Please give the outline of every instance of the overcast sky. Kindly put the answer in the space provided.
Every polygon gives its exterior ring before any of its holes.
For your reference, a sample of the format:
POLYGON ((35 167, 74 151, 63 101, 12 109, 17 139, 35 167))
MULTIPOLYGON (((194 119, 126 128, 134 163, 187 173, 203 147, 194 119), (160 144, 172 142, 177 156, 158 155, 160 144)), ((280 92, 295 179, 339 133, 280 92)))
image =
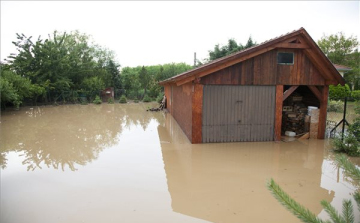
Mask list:
POLYGON ((316 42, 324 34, 329 35, 342 31, 347 36, 354 35, 360 38, 360 6, 359 1, 339 2, 332 1, 310 2, 270 2, 216 1, 208 2, 202 1, 154 2, 92 1, 88 2, 84 1, 74 2, 70 1, 50 2, 45 1, 33 2, 23 2, 1 1, 1 60, 16 52, 15 48, 11 42, 16 40, 16 33, 23 33, 36 39, 40 34, 43 38, 55 30, 68 32, 74 30, 91 35, 96 43, 113 50, 116 54, 116 58, 122 67, 128 66, 151 65, 175 62, 184 62, 192 65, 195 51, 199 60, 208 56, 208 50, 212 49, 215 44, 225 44, 230 37, 238 41, 245 44, 250 34, 255 41, 259 43, 297 29, 304 27, 316 42))

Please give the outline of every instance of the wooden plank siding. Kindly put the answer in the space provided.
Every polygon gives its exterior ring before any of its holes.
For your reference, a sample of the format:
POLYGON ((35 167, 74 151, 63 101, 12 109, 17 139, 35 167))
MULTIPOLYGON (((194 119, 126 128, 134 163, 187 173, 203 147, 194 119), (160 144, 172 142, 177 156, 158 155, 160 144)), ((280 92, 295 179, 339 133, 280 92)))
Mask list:
POLYGON ((172 101, 171 94, 171 85, 165 85, 164 88, 164 93, 166 97, 166 107, 167 109, 171 114, 172 110, 172 103, 171 99, 172 101))
POLYGON ((204 85, 222 84, 223 85, 314 85, 321 86, 326 84, 324 79, 314 65, 310 61, 309 59, 301 49, 277 49, 265 53, 231 66, 215 72, 201 78, 200 83, 204 85), (287 65, 277 64, 277 52, 294 52, 294 65, 287 65))
POLYGON ((192 141, 192 113, 193 115, 192 109, 193 89, 193 85, 191 82, 181 86, 177 86, 175 85, 171 86, 172 90, 171 96, 172 98, 171 113, 190 141, 192 141))

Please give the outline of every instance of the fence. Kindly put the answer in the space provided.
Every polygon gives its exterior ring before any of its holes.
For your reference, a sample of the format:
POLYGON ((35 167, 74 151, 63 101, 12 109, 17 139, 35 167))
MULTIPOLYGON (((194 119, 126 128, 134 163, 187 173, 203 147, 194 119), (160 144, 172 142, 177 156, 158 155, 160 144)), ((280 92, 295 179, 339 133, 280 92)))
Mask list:
MULTIPOLYGON (((39 97, 37 100, 27 99, 24 100, 23 105, 53 104, 54 103, 81 103, 85 101, 89 102, 93 100, 97 95, 101 97, 101 91, 50 91, 50 90, 45 93, 44 97, 39 97)), ((115 93, 114 97, 119 98, 125 92, 124 89, 114 89, 114 93, 115 93)))
POLYGON ((358 114, 360 111, 360 101, 354 100, 356 99, 349 97, 344 98, 334 99, 328 101, 326 128, 326 138, 332 138, 336 135, 343 135, 347 130, 350 124, 354 123, 357 118, 360 118, 360 114, 358 114), (356 111, 359 110, 359 112, 356 111))

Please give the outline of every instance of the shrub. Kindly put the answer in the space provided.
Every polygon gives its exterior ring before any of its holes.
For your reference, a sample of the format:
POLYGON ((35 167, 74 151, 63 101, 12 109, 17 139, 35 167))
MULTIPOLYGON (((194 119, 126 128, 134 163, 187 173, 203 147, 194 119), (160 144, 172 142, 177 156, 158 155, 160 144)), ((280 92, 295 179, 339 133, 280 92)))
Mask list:
POLYGON ((345 97, 349 97, 351 94, 351 92, 349 87, 346 83, 345 86, 341 86, 340 84, 336 86, 332 85, 329 86, 329 98, 332 100, 337 100, 341 99, 342 101, 345 97))
POLYGON ((114 99, 113 98, 109 98, 108 100, 108 104, 114 104, 114 99))
POLYGON ((87 105, 88 103, 86 98, 84 97, 80 97, 80 101, 81 105, 87 105))
POLYGON ((356 101, 360 100, 360 90, 355 90, 351 92, 351 97, 356 100, 358 100, 356 101))
POLYGON ((95 98, 93 101, 94 104, 101 104, 102 102, 99 96, 97 94, 95 98))
POLYGON ((122 95, 120 98, 119 103, 127 103, 127 99, 126 99, 125 95, 122 95))
POLYGON ((150 102, 153 100, 147 95, 145 95, 143 99, 143 102, 150 102))
POLYGON ((330 100, 328 106, 327 111, 330 112, 343 112, 344 107, 344 103, 342 101, 338 101, 330 100))
POLYGON ((164 95, 165 94, 161 92, 157 97, 156 100, 158 103, 161 103, 163 99, 164 95))
POLYGON ((355 119, 354 123, 350 125, 349 130, 356 138, 360 143, 360 119, 358 118, 356 119, 355 119))
POLYGON ((337 136, 332 142, 334 149, 335 152, 342 152, 347 154, 351 156, 360 156, 360 152, 359 147, 360 149, 360 144, 359 142, 353 133, 351 131, 344 134, 343 138, 343 140, 341 136, 337 136))
POLYGON ((360 101, 356 101, 354 105, 354 108, 355 114, 360 114, 360 101))
POLYGON ((134 103, 139 103, 139 101, 140 100, 136 99, 135 98, 134 103))

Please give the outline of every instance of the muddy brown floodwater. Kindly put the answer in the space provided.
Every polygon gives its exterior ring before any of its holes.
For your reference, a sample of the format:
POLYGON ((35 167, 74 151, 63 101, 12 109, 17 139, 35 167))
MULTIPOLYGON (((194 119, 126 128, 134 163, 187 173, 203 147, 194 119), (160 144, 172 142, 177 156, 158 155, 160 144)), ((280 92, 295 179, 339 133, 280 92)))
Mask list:
MULTIPOLYGON (((147 108, 157 104, 132 104, 72 105, 24 108, 19 111, 6 111, 1 114, 0 134, 1 196, 1 213, 0 222, 5 223, 20 223, 141 222, 221 222, 225 223, 240 222, 274 222, 279 223, 300 222, 274 199, 266 187, 266 182, 272 177, 296 200, 324 219, 328 218, 320 204, 320 200, 327 200, 337 207, 341 207, 342 199, 351 199, 354 191, 360 186, 348 178, 334 165, 332 153, 328 151, 329 140, 310 140, 302 142, 296 141, 287 143, 281 142, 205 144, 191 145, 171 115, 161 112, 145 112, 147 108)), ((355 163, 360 164, 360 159, 353 159, 355 163)), ((360 214, 356 212, 357 222, 360 214)))

